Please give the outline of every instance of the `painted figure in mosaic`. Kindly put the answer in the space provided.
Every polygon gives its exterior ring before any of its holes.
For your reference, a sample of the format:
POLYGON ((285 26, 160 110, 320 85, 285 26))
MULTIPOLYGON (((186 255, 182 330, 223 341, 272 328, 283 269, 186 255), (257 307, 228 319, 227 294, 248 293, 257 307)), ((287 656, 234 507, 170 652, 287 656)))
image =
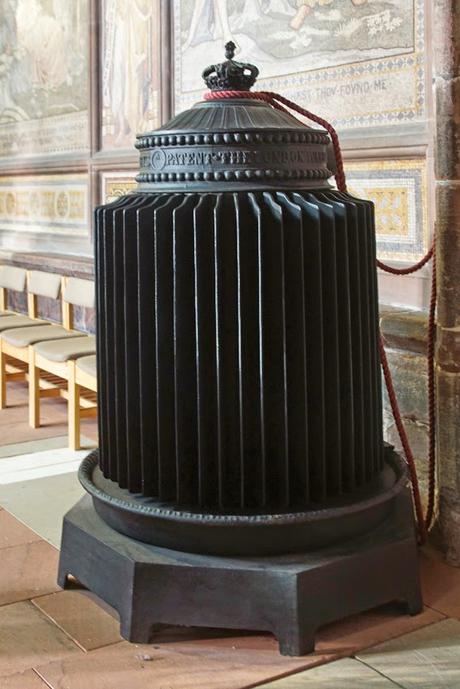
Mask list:
POLYGON ((32 84, 41 88, 53 90, 59 88, 66 80, 68 72, 69 53, 67 49, 67 43, 64 28, 55 17, 45 14, 38 0, 19 0, 16 15, 18 43, 27 56, 31 71, 32 84))
MULTIPOLYGON (((290 23, 291 28, 298 30, 313 9, 331 5, 336 1, 334 0, 297 0, 297 11, 295 16, 290 23)), ((350 0, 353 5, 356 6, 364 5, 368 0, 350 0)))
MULTIPOLYGON (((219 3, 226 23, 225 41, 229 36, 238 48, 235 53, 237 61, 242 56, 251 63, 259 65, 263 77, 258 83, 258 89, 276 91, 333 121, 338 127, 351 128, 416 120, 423 116, 425 104, 425 31, 423 19, 424 0, 227 0, 219 3)), ((188 107, 201 96, 202 86, 194 68, 195 64, 207 64, 221 53, 224 36, 217 12, 217 4, 212 0, 174 0, 176 66, 174 74, 174 104, 177 112, 188 107)))
POLYGON ((184 50, 195 42, 200 42, 199 32, 211 34, 215 37, 222 37, 225 43, 233 40, 232 32, 230 28, 228 14, 228 5, 227 0, 195 0, 194 8, 188 36, 184 46, 184 50))
POLYGON ((272 63, 276 74, 284 63, 293 62, 290 69, 286 63, 287 72, 296 71, 298 67, 310 67, 304 60, 311 58, 311 68, 327 67, 337 63, 361 61, 368 58, 375 59, 393 49, 397 55, 411 47, 413 37, 412 28, 413 0, 181 0, 182 36, 182 53, 190 53, 191 63, 187 70, 191 71, 195 60, 206 61, 211 44, 221 45, 231 40, 237 45, 237 52, 242 51, 253 60, 264 65, 266 75, 272 72, 266 63, 272 63))
POLYGON ((107 34, 104 59, 105 105, 109 107, 115 119, 115 145, 123 144, 127 137, 133 138, 136 132, 144 127, 143 119, 145 114, 147 101, 145 90, 148 83, 149 37, 148 25, 152 17, 152 3, 147 0, 134 0, 128 4, 125 0, 110 0, 106 6, 106 14, 107 34))
POLYGON ((75 0, 68 2, 61 0, 0 0, 0 125, 67 114, 73 114, 85 110, 87 90, 87 0, 75 0))

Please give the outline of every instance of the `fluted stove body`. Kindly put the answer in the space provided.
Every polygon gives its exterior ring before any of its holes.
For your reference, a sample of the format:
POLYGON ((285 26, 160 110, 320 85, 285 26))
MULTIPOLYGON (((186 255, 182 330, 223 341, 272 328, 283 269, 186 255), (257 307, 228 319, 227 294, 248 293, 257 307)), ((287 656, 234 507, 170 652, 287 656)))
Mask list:
MULTIPOLYGON (((420 602, 412 510, 404 462, 382 439, 381 385, 378 352, 378 308, 373 204, 334 190, 328 182, 329 137, 258 99, 241 98, 203 101, 175 118, 160 130, 138 137, 141 166, 138 191, 96 210, 96 255, 99 446, 82 464, 79 478, 90 495, 66 515, 59 582, 71 573, 119 610, 125 637, 147 642, 154 627, 163 623, 258 629, 276 633, 283 653, 298 654, 311 650, 319 624, 398 598, 417 613, 420 602)), ((213 88, 247 89, 256 77, 256 67, 235 63, 230 53, 228 61, 204 72, 213 88)))

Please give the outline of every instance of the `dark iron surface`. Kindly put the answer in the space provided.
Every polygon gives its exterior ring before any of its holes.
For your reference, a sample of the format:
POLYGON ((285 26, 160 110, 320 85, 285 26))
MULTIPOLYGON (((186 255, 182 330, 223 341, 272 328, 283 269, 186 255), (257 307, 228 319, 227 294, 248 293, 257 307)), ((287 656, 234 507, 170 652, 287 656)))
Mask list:
POLYGON ((238 99, 229 104, 225 101, 200 102, 191 110, 177 116, 161 130, 138 137, 136 145, 140 152, 140 171, 136 178, 142 191, 178 190, 201 191, 231 191, 250 187, 254 189, 281 188, 329 188, 327 180, 332 174, 327 165, 328 134, 307 128, 290 115, 279 113, 260 101, 238 99))
MULTIPOLYGON (((273 108, 265 102, 248 98, 226 100, 202 101, 190 109, 177 115, 159 129, 137 136, 136 146, 140 152, 140 170, 137 179, 140 191, 229 191, 245 189, 282 189, 329 188, 327 180, 332 174, 328 167, 329 136, 324 130, 310 128, 289 113, 273 108)), ((214 90, 248 90, 255 80, 259 70, 253 65, 233 61, 233 44, 227 44, 227 61, 207 68, 203 73, 206 83, 214 90)))
POLYGON ((211 90, 221 90, 225 91, 232 90, 238 91, 249 90, 254 84, 257 78, 259 71, 257 67, 249 63, 242 63, 234 60, 236 45, 230 40, 225 46, 225 57, 227 58, 225 62, 209 66, 202 72, 202 76, 207 86, 211 90))
POLYGON ((96 249, 100 426, 100 465, 104 475, 129 491, 176 505, 212 512, 225 510, 302 511, 311 505, 353 494, 374 481, 384 467, 381 419, 381 390, 377 345, 377 295, 372 204, 331 190, 299 193, 137 194, 97 210, 96 249))
MULTIPOLYGON (((313 650, 315 629, 328 622, 400 598, 413 614, 421 609, 412 508, 404 464, 383 444, 374 214, 372 203, 333 190, 328 183, 329 135, 250 97, 200 103, 160 128, 137 138, 141 162, 138 192, 96 210, 96 280, 99 424, 100 449, 83 463, 81 477, 88 495, 65 517, 60 563, 59 584, 71 573, 120 612, 122 634, 131 641, 148 642, 154 625, 175 624, 266 630, 277 635, 282 653, 294 655, 313 650)), ((227 61, 205 71, 212 88, 249 89, 258 69, 233 60, 233 46, 227 46, 227 61)))
POLYGON ((65 517, 59 569, 59 585, 66 587, 67 575, 71 574, 119 612, 122 637, 136 643, 161 642, 161 625, 177 625, 264 631, 273 633, 278 638, 281 654, 300 655, 314 651, 315 635, 320 625, 393 601, 401 601, 405 613, 417 614, 422 607, 410 492, 406 489, 399 493, 387 518, 380 526, 359 537, 306 554, 264 557, 220 557, 183 553, 138 542, 114 531, 95 512, 89 496, 85 496, 65 517))
POLYGON ((260 513, 225 512, 215 513, 178 509, 154 499, 132 494, 118 487, 114 482, 104 478, 98 466, 98 451, 93 451, 80 466, 79 479, 85 489, 93 498, 96 511, 114 529, 137 540, 180 551, 225 555, 268 555, 301 552, 305 553, 366 533, 388 517, 399 494, 406 489, 408 482, 407 467, 398 455, 388 446, 385 467, 375 482, 351 498, 342 497, 325 505, 312 504, 303 512, 260 513))

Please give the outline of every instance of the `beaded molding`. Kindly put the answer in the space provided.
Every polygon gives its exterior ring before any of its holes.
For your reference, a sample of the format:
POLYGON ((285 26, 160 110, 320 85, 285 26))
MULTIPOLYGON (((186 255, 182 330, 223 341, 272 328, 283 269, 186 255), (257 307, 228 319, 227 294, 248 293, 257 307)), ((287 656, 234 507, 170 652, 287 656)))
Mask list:
POLYGON ((255 170, 248 169, 244 170, 230 170, 211 172, 199 172, 159 173, 141 172, 134 177, 138 183, 161 182, 218 181, 236 181, 269 179, 274 180, 324 179, 330 178, 333 174, 330 170, 326 169, 300 170, 255 170))
POLYGON ((95 498, 111 506, 136 514, 165 519, 170 521, 196 524, 241 526, 248 525, 288 524, 309 522, 322 520, 328 518, 339 518, 343 515, 348 515, 382 504, 395 496, 408 485, 408 474, 407 465, 391 446, 386 445, 385 450, 386 460, 395 473, 396 477, 395 483, 387 490, 375 496, 350 505, 332 508, 322 508, 315 510, 292 513, 258 514, 250 515, 198 513, 157 506, 138 504, 107 494, 95 485, 93 478, 93 472, 97 468, 99 452, 96 448, 82 461, 78 473, 79 480, 84 489, 95 498))
POLYGON ((265 143, 295 143, 318 144, 326 145, 330 143, 329 134, 318 131, 308 130, 304 132, 294 131, 273 132, 267 131, 262 133, 256 132, 231 132, 207 134, 196 134, 142 135, 138 136, 135 145, 138 150, 148 149, 158 146, 205 145, 220 144, 235 144, 252 143, 256 144, 265 143))

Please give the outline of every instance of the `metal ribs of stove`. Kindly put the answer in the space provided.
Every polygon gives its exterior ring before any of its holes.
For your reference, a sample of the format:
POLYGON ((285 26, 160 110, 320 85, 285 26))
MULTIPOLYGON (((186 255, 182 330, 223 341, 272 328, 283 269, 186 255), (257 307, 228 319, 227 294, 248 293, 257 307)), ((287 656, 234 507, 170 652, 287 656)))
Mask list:
POLYGON ((350 493, 374 479, 382 469, 381 390, 377 343, 377 296, 373 205, 332 190, 290 193, 135 194, 96 210, 96 232, 100 462, 103 474, 131 492, 155 497, 165 503, 217 511, 292 510, 350 493))

